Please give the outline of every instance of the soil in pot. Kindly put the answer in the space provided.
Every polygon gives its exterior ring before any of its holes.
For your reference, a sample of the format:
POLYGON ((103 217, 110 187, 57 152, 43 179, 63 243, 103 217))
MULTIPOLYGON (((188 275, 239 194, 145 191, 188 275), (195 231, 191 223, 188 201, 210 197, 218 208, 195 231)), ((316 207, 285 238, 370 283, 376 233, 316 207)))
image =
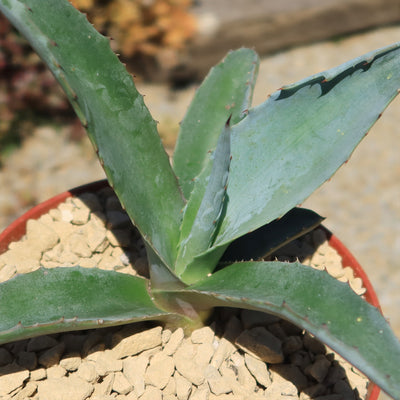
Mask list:
MULTIPOLYGON (((154 323, 141 323, 117 327, 44 336, 0 346, 0 399, 81 400, 87 399, 196 400, 217 400, 268 399, 275 400, 316 399, 320 400, 365 399, 369 382, 357 371, 312 336, 289 323, 267 314, 252 311, 233 309, 217 309, 211 325, 192 332, 192 336, 185 339, 182 328, 172 332, 154 323)), ((77 197, 71 197, 38 219, 28 221, 26 234, 21 241, 10 244, 9 250, 0 256, 0 280, 5 281, 17 274, 43 267, 80 265, 87 268, 113 269, 125 273, 147 276, 148 272, 144 246, 137 232, 122 209, 112 190, 107 187, 95 193, 84 193, 77 197)), ((302 239, 290 244, 275 256, 286 259, 298 258, 316 268, 325 268, 336 278, 349 281, 352 288, 361 296, 365 291, 361 280, 354 277, 351 268, 343 268, 339 254, 328 245, 326 231, 318 229, 302 239)))

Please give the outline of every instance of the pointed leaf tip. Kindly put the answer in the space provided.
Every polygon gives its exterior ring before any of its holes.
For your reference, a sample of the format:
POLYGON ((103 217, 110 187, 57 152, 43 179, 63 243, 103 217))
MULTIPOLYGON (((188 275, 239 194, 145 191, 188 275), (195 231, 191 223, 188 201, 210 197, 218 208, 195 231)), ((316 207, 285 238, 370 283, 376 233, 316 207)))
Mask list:
POLYGON ((400 43, 373 52, 325 72, 310 77, 295 84, 283 88, 262 104, 251 109, 248 115, 240 122, 232 127, 232 159, 229 184, 227 194, 229 198, 225 217, 215 242, 216 246, 229 244, 233 240, 278 218, 303 201, 335 173, 338 168, 348 159, 355 148, 378 118, 382 112, 398 93, 400 82, 400 43))
POLYGON ((238 263, 228 266, 197 283, 184 289, 168 293, 172 302, 177 299, 204 307, 236 307, 261 311, 271 313, 287 320, 308 331, 341 355, 394 398, 400 398, 400 343, 379 310, 354 293, 346 283, 339 282, 325 271, 319 271, 299 263, 275 262, 250 262, 238 263))
POLYGON ((142 278, 112 271, 106 271, 96 268, 63 267, 48 269, 42 268, 30 273, 19 275, 5 282, 0 283, 0 344, 50 333, 96 328, 100 325, 105 326, 114 326, 147 319, 157 320, 170 314, 154 305, 147 289, 147 280, 142 278))
POLYGON ((211 156, 211 162, 204 168, 195 185, 191 196, 185 210, 181 230, 180 245, 176 266, 176 273, 180 276, 185 276, 184 282, 193 282, 194 270, 197 279, 202 275, 204 276, 214 268, 217 260, 215 260, 214 264, 209 262, 200 268, 190 265, 197 256, 207 251, 212 245, 215 239, 216 233, 219 227, 225 204, 225 197, 227 188, 229 172, 229 168, 231 160, 230 133, 230 127, 228 123, 224 126, 219 138, 216 149, 211 156))
POLYGON ((136 88, 131 76, 112 51, 108 39, 98 33, 82 14, 66 0, 43 0, 39 2, 22 0, 0 0, 0 8, 13 24, 25 36, 53 73, 66 93, 76 113, 88 131, 107 176, 117 195, 126 208, 128 214, 142 234, 168 265, 172 266, 175 259, 181 221, 181 213, 184 203, 178 183, 158 134, 156 124, 136 88), (28 3, 30 10, 25 7, 28 3))
POLYGON ((257 54, 251 49, 242 48, 238 50, 229 52, 222 62, 212 68, 202 84, 197 90, 193 99, 181 124, 173 160, 174 171, 178 177, 185 198, 189 200, 193 187, 193 181, 201 172, 208 161, 207 153, 211 149, 215 149, 221 131, 221 127, 231 115, 231 125, 235 124, 245 116, 244 110, 248 109, 251 104, 254 86, 258 71, 259 60, 257 54))

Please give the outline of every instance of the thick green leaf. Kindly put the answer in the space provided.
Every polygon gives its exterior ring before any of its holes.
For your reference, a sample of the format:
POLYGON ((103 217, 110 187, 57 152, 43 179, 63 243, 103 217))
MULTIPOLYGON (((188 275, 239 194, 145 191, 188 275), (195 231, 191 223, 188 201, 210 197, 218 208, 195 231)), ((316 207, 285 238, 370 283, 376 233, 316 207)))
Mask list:
POLYGON ((149 245, 146 245, 146 250, 149 268, 151 287, 152 288, 162 289, 181 288, 186 286, 175 274, 170 267, 163 263, 163 262, 153 250, 149 245))
POLYGON ((110 49, 109 40, 99 34, 87 20, 85 16, 79 12, 66 0, 54 1, 50 0, 34 1, 0 0, 0 9, 29 41, 51 70, 67 94, 71 103, 87 130, 97 152, 111 185, 137 227, 168 265, 172 265, 175 259, 181 221, 181 210, 184 204, 176 179, 158 135, 156 125, 135 87, 132 78, 110 49))
POLYGON ((259 58, 253 50, 243 48, 239 50, 230 52, 223 61, 212 69, 197 91, 193 100, 182 122, 174 155, 173 164, 185 197, 188 199, 193 188, 193 179, 197 177, 204 168, 208 160, 208 151, 213 150, 216 146, 218 138, 223 127, 229 116, 232 116, 231 120, 233 125, 243 118, 251 104, 254 85, 258 70, 259 58))
POLYGON ((28 274, 19 275, 6 282, 0 283, 0 343, 23 339, 44 334, 68 331, 119 325, 137 321, 161 319, 171 314, 160 309, 155 306, 147 290, 148 280, 112 271, 106 271, 95 268, 65 267, 66 268, 40 269, 28 274))
MULTIPOLYGON (((188 269, 188 264, 198 255, 210 248, 213 242, 215 234, 219 225, 223 209, 226 190, 229 172, 230 158, 230 128, 228 122, 220 135, 216 149, 212 155, 212 163, 207 165, 199 177, 199 181, 205 181, 195 185, 191 196, 186 206, 181 229, 180 244, 177 261, 175 268, 175 273, 180 277, 185 271, 188 278, 191 273, 188 269)), ((203 276, 207 276, 208 271, 203 276)), ((195 275, 198 276, 198 270, 195 275)))
POLYGON ((296 207, 291 210, 282 217, 267 224, 248 234, 237 239, 230 244, 220 261, 224 264, 240 261, 246 261, 255 260, 269 255, 293 240, 309 232, 321 224, 324 218, 310 210, 296 207))
POLYGON ((163 294, 175 303, 178 311, 181 304, 190 303, 201 308, 223 306, 244 308, 268 312, 284 318, 307 330, 340 354, 393 397, 400 398, 400 343, 377 308, 370 305, 352 291, 347 283, 338 282, 324 271, 318 271, 298 263, 268 262, 248 262, 234 264, 219 271, 202 281, 183 290, 163 294))
POLYGON ((351 153, 393 98, 397 95, 400 84, 400 44, 398 43, 356 59, 336 68, 286 87, 274 94, 263 104, 250 110, 248 116, 232 128, 232 159, 227 193, 229 200, 224 220, 215 243, 219 245, 224 244, 276 219, 304 201, 316 188, 333 175, 338 168, 349 159, 351 153))
POLYGON ((192 261, 188 264, 181 277, 184 282, 188 284, 192 284, 202 279, 209 274, 213 272, 216 268, 227 246, 221 246, 217 247, 214 247, 207 250, 199 255, 195 256, 192 261))

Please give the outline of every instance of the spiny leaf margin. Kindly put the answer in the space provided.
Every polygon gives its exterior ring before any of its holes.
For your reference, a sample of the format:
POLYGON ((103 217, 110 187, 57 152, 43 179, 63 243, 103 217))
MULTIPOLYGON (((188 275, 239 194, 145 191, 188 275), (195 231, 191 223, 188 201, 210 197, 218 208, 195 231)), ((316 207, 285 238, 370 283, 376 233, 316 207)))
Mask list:
POLYGON ((157 307, 148 292, 148 281, 142 278, 112 271, 106 271, 96 268, 66 267, 60 267, 49 269, 41 268, 33 272, 17 276, 0 284, 0 343, 24 339, 44 334, 120 325, 143 320, 159 320, 174 315, 157 307))
POLYGON ((288 320, 310 332, 346 359, 390 395, 400 399, 400 342, 395 336, 389 325, 378 309, 369 304, 351 290, 348 284, 340 282, 333 278, 325 271, 319 271, 299 263, 275 262, 249 262, 237 263, 218 271, 201 281, 184 289, 162 293, 175 307, 176 312, 184 312, 180 308, 180 304, 197 304, 200 309, 220 306, 250 309, 267 312, 288 320))
POLYGON ((282 217, 269 223, 246 235, 240 237, 231 243, 223 255, 220 261, 219 265, 225 265, 240 261, 245 261, 258 260, 262 257, 268 256, 275 252, 280 248, 311 231, 321 224, 324 218, 313 211, 305 208, 295 207, 282 217))
POLYGON ((340 166, 347 161, 355 148, 391 101, 397 96, 400 85, 400 42, 370 53, 325 72, 312 76, 292 85, 282 88, 261 105, 249 110, 248 116, 232 128, 232 157, 229 186, 227 193, 229 200, 224 220, 215 242, 216 246, 224 245, 280 217, 297 205, 301 203, 324 182, 331 177, 340 166))
POLYGON ((219 226, 225 204, 225 197, 228 181, 231 152, 230 149, 230 118, 222 131, 218 140, 217 146, 211 157, 211 162, 205 168, 198 180, 205 180, 204 184, 199 185, 195 185, 191 196, 186 206, 181 229, 180 244, 175 271, 178 276, 185 274, 185 283, 192 283, 205 276, 216 266, 210 263, 204 264, 201 269, 197 264, 194 269, 190 265, 194 258, 211 247, 219 226))
POLYGON ((132 78, 111 50, 108 39, 99 34, 81 13, 66 0, 55 1, 50 0, 36 1, 0 0, 0 9, 10 21, 28 40, 53 73, 63 88, 82 123, 86 127, 109 181, 127 212, 146 240, 169 266, 175 261, 181 218, 181 213, 184 203, 178 184, 158 134, 156 124, 146 107, 142 97, 137 91, 132 78))
POLYGON ((227 56, 218 64, 212 68, 196 92, 181 124, 173 158, 173 164, 174 170, 179 179, 185 198, 189 199, 194 186, 195 179, 205 167, 208 160, 208 152, 215 149, 222 127, 230 116, 232 126, 245 117, 247 110, 251 105, 254 87, 258 72, 259 60, 257 53, 253 50, 245 48, 229 52, 227 56))

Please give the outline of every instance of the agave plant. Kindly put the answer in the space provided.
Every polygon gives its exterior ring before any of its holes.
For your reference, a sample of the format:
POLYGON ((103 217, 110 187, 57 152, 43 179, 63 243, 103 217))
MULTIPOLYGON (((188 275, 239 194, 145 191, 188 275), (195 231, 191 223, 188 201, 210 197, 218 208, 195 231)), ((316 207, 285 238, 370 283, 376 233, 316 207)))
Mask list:
POLYGON ((282 88, 256 108, 250 105, 259 62, 254 50, 244 49, 230 52, 220 64, 213 68, 198 90, 181 125, 172 165, 161 144, 156 125, 128 73, 110 49, 109 44, 68 1, 0 0, 0 8, 6 16, 28 39, 59 81, 91 139, 111 185, 145 242, 150 270, 150 279, 97 269, 69 268, 40 269, 0 284, 0 342, 4 343, 43 334, 123 324, 143 320, 172 321, 190 328, 204 322, 204 315, 215 306, 239 307, 275 314, 307 330, 347 359, 393 397, 400 398, 400 344, 379 310, 368 304, 346 285, 320 271, 295 263, 253 261, 319 225, 322 218, 311 211, 296 207, 343 164, 398 91, 400 84, 400 43, 381 49, 330 70, 282 88))

